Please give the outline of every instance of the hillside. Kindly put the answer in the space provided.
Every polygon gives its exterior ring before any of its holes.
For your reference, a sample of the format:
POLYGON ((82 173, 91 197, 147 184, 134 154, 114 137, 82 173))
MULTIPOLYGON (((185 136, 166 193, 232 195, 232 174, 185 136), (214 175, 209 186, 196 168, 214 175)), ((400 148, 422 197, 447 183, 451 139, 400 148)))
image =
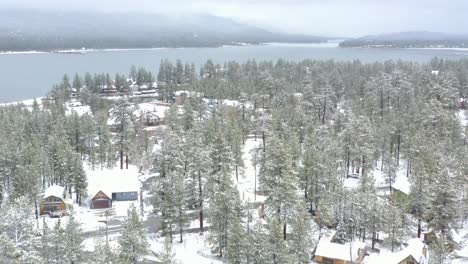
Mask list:
POLYGON ((459 35, 425 31, 412 31, 410 32, 401 32, 378 35, 371 35, 353 39, 350 39, 340 43, 340 47, 377 47, 400 48, 464 48, 468 47, 468 35, 459 35))
POLYGON ((311 36, 280 34, 271 32, 252 26, 241 24, 229 19, 208 15, 196 15, 174 16, 135 13, 113 14, 90 12, 61 12, 63 13, 31 10, 15 10, 1 9, 0 14, 0 51, 48 50, 92 48, 96 49, 105 48, 141 48, 164 47, 200 47, 230 45, 241 43, 284 42, 324 42, 325 38, 311 36))

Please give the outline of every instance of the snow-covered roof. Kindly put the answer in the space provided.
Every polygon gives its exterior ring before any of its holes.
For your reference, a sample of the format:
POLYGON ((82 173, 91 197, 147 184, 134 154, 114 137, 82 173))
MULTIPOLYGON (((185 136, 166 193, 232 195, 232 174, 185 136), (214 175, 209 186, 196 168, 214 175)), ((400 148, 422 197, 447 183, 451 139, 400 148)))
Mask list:
MULTIPOLYGON (((419 262, 421 258, 423 252, 424 244, 420 239, 416 238, 407 240, 408 246, 401 251, 395 252, 384 251, 377 255, 371 255, 366 259, 365 263, 370 263, 393 264, 398 263, 410 256, 413 256, 415 260, 419 262)), ((428 259, 426 257, 426 264, 428 259)))
POLYGON ((321 239, 318 244, 316 250, 315 255, 333 259, 338 259, 348 261, 352 261, 356 260, 359 256, 359 249, 365 248, 365 244, 358 242, 354 242, 342 244, 334 243, 331 242, 326 239, 321 239), (350 252, 352 252, 352 260, 351 256, 350 252))
POLYGON ((137 167, 133 166, 129 166, 128 170, 126 169, 120 170, 120 167, 116 167, 112 169, 102 169, 97 168, 93 170, 87 166, 85 166, 86 173, 88 180, 88 189, 89 199, 91 199, 100 191, 104 192, 107 196, 112 197, 112 192, 132 192, 140 190, 140 184, 138 180, 138 171, 137 167))
MULTIPOLYGON (((400 160, 400 163, 396 173, 394 181, 392 184, 392 188, 399 190, 405 194, 409 194, 411 185, 407 176, 407 160, 400 160)), ((373 175, 375 182, 376 187, 385 190, 386 187, 389 187, 388 179, 384 175, 380 169, 380 161, 379 161, 373 171, 373 175)))
POLYGON ((408 177, 404 176, 399 176, 401 177, 398 177, 392 186, 395 189, 399 190, 404 193, 408 195, 410 194, 410 183, 408 177))
POLYGON ((188 96, 189 92, 190 91, 180 90, 179 91, 175 91, 175 96, 181 96, 183 94, 187 94, 188 96))
POLYGON ((56 185, 52 185, 45 190, 44 194, 44 198, 52 196, 56 197, 63 198, 64 191, 64 187, 56 185))
POLYGON ((149 112, 156 114, 159 118, 164 118, 165 114, 165 113, 169 108, 169 106, 168 105, 164 105, 153 102, 147 102, 149 103, 144 103, 138 104, 137 108, 139 108, 133 113, 137 116, 139 116, 141 110, 142 111, 146 113, 149 112))

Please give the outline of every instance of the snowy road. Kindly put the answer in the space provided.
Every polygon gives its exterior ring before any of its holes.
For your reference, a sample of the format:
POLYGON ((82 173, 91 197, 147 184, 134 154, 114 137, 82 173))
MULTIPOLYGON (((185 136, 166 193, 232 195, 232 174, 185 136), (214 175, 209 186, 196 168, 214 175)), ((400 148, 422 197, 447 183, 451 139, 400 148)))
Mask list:
MULTIPOLYGON (((125 217, 118 216, 120 217, 113 217, 109 219, 108 234, 110 236, 120 236, 122 229, 122 225, 125 220, 125 217)), ((160 224, 160 217, 152 214, 147 217, 144 222, 144 225, 148 232, 148 234, 153 234, 159 232, 160 224)), ((85 239, 97 237, 99 230, 89 230, 84 232, 85 239)), ((105 234, 105 223, 101 223, 101 234, 105 234)))

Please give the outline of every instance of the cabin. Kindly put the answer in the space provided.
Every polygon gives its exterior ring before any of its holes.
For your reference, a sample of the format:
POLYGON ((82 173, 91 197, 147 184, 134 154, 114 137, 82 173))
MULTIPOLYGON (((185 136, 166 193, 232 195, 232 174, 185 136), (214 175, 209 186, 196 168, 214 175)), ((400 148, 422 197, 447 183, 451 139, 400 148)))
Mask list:
POLYGON ((203 97, 205 95, 202 93, 188 91, 180 90, 179 91, 175 91, 174 95, 175 97, 175 103, 180 105, 185 103, 185 102, 187 99, 188 98, 196 97, 197 98, 203 97))
POLYGON ((138 178, 138 169, 134 166, 130 165, 128 170, 121 170, 105 169, 98 173, 91 173, 89 177, 88 198, 88 203, 91 209, 110 208, 120 207, 123 203, 124 207, 127 202, 120 202, 123 201, 137 202, 140 198, 140 192, 141 184, 138 178))
POLYGON ((117 94, 117 88, 113 84, 111 85, 102 85, 99 87, 100 95, 103 96, 116 96, 117 94))
POLYGON ((74 99, 78 97, 78 89, 76 88, 71 88, 70 93, 70 98, 74 99))
POLYGON ((365 245, 361 243, 357 242, 342 244, 335 243, 322 239, 321 239, 318 244, 316 248, 315 253, 313 258, 315 262, 319 263, 330 264, 350 264, 352 263, 357 264, 362 262, 365 256, 365 245))
POLYGON ((178 104, 183 104, 185 101, 189 96, 189 92, 187 91, 177 91, 174 93, 175 97, 175 103, 178 104))
POLYGON ((101 190, 94 195, 90 202, 90 209, 99 209, 112 208, 112 199, 106 194, 101 190))
POLYGON ((158 115, 152 112, 148 112, 144 114, 144 125, 147 126, 155 126, 159 125, 160 121, 160 119, 158 115))
POLYGON ((153 84, 143 84, 138 87, 138 90, 139 94, 148 96, 150 95, 154 96, 157 95, 157 89, 156 91, 157 85, 155 83, 153 84))
POLYGON ((105 190, 100 190, 96 192, 89 202, 90 206, 90 209, 99 209, 112 208, 114 202, 125 201, 138 201, 138 191, 123 191, 117 190, 112 192, 110 187, 105 190))
POLYGON ((68 210, 72 208, 72 203, 68 201, 65 197, 66 193, 64 187, 62 187, 57 185, 53 185, 46 189, 44 193, 43 198, 40 204, 40 214, 45 215, 47 214, 51 216, 57 213, 66 214, 68 210))

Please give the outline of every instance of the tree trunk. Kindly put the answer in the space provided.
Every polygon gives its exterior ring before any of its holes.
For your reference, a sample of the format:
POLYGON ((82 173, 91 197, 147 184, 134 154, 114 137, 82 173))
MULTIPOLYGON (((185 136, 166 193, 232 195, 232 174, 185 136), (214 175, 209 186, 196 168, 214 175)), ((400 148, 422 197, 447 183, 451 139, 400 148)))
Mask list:
POLYGON ((366 159, 365 161, 365 156, 363 156, 362 159, 362 164, 361 175, 364 175, 365 169, 366 159))
POLYGON ((126 169, 128 169, 129 161, 128 156, 128 152, 125 156, 126 164, 126 169))
MULTIPOLYGON (((39 216, 38 210, 38 207, 37 200, 35 197, 34 201, 35 205, 35 217, 37 221, 39 216)), ((1 203, 1 198, 0 201, 1 203)))
POLYGON ((305 178, 305 185, 304 192, 304 196, 307 201, 308 198, 308 191, 307 193, 308 187, 308 176, 306 173, 305 178))
POLYGON ((265 140, 265 133, 266 132, 262 131, 262 138, 263 148, 263 152, 265 152, 265 143, 266 145, 265 140))
POLYGON ((236 182, 238 183, 238 165, 235 166, 236 182))
POLYGON ((120 156, 120 169, 123 170, 123 152, 122 148, 119 152, 120 156))
POLYGON ((401 135, 400 131, 398 131, 397 142, 396 160, 396 164, 398 168, 399 164, 400 158, 399 160, 400 155, 400 151, 401 139, 401 135))
POLYGON ((181 222, 180 221, 179 226, 180 238, 179 242, 182 243, 183 241, 183 227, 181 222))
POLYGON ((200 233, 203 234, 203 222, 204 218, 203 211, 203 191, 202 187, 201 174, 200 169, 198 172, 199 198, 199 211, 200 229, 200 233))
POLYGON ((287 232, 286 234, 287 230, 287 227, 286 223, 284 223, 283 228, 283 237, 286 242, 287 236, 287 232))
POLYGON ((327 99, 327 98, 328 97, 325 97, 324 102, 322 117, 322 118, 321 122, 323 126, 325 122, 326 111, 327 99))
POLYGON ((422 229, 421 224, 421 220, 419 217, 418 221, 418 225, 417 236, 419 238, 421 238, 422 229))
POLYGON ((257 185, 256 187, 257 183, 257 166, 255 162, 254 169, 254 201, 256 201, 256 189, 257 185))

